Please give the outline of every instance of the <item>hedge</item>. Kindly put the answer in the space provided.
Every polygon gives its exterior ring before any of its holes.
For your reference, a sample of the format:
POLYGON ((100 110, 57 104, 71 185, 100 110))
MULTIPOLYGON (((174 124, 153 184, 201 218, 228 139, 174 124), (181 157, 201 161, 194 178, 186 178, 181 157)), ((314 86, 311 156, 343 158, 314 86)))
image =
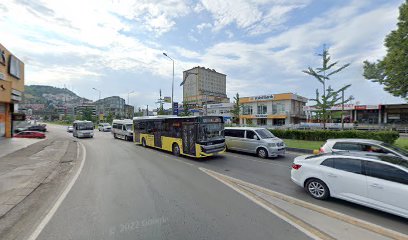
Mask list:
POLYGON ((273 129, 269 129, 275 136, 280 138, 287 139, 305 140, 316 141, 326 141, 327 139, 338 138, 351 138, 372 139, 379 140, 388 143, 393 144, 399 137, 399 133, 395 131, 369 131, 347 130, 340 131, 324 130, 293 130, 273 129))

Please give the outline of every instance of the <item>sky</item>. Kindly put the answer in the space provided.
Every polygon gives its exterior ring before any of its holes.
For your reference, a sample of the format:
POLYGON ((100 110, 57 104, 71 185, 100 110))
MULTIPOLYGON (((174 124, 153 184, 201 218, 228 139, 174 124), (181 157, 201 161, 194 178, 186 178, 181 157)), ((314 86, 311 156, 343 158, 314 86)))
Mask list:
POLYGON ((25 81, 27 85, 37 84, 68 88, 81 96, 96 101, 99 93, 92 88, 100 89, 102 97, 117 95, 130 100, 130 104, 137 107, 156 106, 160 88, 164 96, 171 96, 172 74, 172 61, 162 54, 166 53, 175 61, 174 101, 182 102, 182 72, 196 66, 207 67, 227 75, 227 95, 232 99, 237 92, 242 96, 250 96, 292 92, 308 98, 314 98, 316 89, 322 87, 316 80, 301 71, 310 67, 319 67, 322 59, 317 55, 324 45, 328 48, 332 58, 342 64, 351 63, 350 67, 333 77, 329 83, 334 89, 352 83, 346 95, 352 95, 359 104, 402 103, 403 99, 393 97, 383 90, 382 86, 364 79, 362 64, 364 60, 374 61, 383 57, 387 52, 383 44, 386 35, 396 28, 399 7, 404 0, 182 0, 72 0, 68 1, 24 0, 1 0, 0 5, 0 42, 25 63, 25 81))

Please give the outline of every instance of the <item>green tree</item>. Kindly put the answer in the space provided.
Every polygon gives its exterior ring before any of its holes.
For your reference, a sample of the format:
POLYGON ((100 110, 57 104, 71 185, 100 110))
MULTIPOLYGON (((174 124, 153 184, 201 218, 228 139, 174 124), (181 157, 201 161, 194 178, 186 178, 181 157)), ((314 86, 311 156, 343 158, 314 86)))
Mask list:
POLYGON ((317 109, 317 113, 320 117, 323 123, 323 127, 325 130, 327 121, 329 117, 329 109, 336 105, 343 104, 347 103, 353 99, 352 95, 346 99, 342 100, 342 92, 349 88, 351 85, 347 85, 335 91, 331 86, 327 86, 327 81, 331 80, 331 78, 334 74, 338 73, 346 68, 350 65, 349 63, 342 66, 334 70, 331 69, 339 63, 337 61, 332 63, 330 62, 331 58, 328 50, 324 46, 322 53, 318 54, 322 59, 322 66, 314 69, 309 66, 307 70, 303 70, 303 72, 313 77, 321 83, 322 87, 321 94, 317 88, 316 90, 316 99, 309 99, 317 103, 313 106, 317 109))
POLYGON ((232 111, 231 109, 231 113, 233 114, 233 122, 237 124, 239 124, 240 115, 241 107, 239 93, 235 93, 237 94, 234 97, 234 105, 232 111))
POLYGON ((93 120, 92 115, 92 110, 88 108, 85 108, 82 113, 82 119, 84 120, 91 121, 93 120))
POLYGON ((407 36, 408 34, 408 0, 399 7, 399 15, 397 27, 397 30, 393 30, 385 39, 385 46, 387 49, 387 54, 382 60, 378 60, 375 62, 364 61, 364 71, 363 76, 368 80, 384 85, 384 90, 390 93, 394 96, 404 98, 408 100, 408 40, 407 36))
POLYGON ((188 105, 184 102, 183 103, 183 111, 178 115, 183 116, 189 116, 191 115, 191 111, 190 113, 188 105))

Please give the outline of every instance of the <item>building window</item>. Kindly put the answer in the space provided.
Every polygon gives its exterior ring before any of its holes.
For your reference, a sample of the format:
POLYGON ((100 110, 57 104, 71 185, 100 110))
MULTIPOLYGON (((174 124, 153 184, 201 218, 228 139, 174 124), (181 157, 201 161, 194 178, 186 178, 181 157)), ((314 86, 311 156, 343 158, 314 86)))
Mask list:
POLYGON ((259 118, 261 119, 257 119, 257 125, 262 126, 267 125, 267 119, 265 118, 259 118))
POLYGON ((265 105, 258 105, 257 108, 257 114, 267 114, 267 106, 265 105))
POLYGON ((253 111, 252 106, 250 106, 244 105, 243 108, 243 115, 252 115, 253 113, 253 111))
POLYGON ((273 102, 272 105, 272 114, 284 114, 285 112, 285 104, 281 102, 273 102))

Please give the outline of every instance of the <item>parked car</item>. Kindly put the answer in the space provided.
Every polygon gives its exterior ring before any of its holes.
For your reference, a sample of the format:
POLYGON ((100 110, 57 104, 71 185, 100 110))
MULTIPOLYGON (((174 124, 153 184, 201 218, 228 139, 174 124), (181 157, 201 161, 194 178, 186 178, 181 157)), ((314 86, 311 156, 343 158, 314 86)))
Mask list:
POLYGON ((14 133, 15 132, 16 133, 24 131, 33 131, 46 132, 47 130, 46 131, 46 126, 44 125, 33 125, 31 126, 23 127, 15 129, 14 133))
POLYGON ((251 153, 257 154, 260 158, 275 157, 281 155, 285 155, 285 146, 284 142, 280 139, 276 137, 268 130, 264 128, 252 127, 227 127, 224 131, 227 150, 233 150, 251 153))
POLYGON ((106 132, 106 131, 110 132, 111 130, 111 125, 108 123, 100 123, 98 126, 98 130, 101 131, 106 132))
POLYGON ((291 178, 293 182, 302 187, 313 197, 317 199, 325 199, 329 197, 337 198, 366 206, 407 218, 408 218, 408 161, 398 157, 385 154, 374 155, 365 153, 340 152, 334 153, 300 156, 294 159, 291 171, 291 178))
POLYGON ((67 128, 67 132, 72 133, 73 131, 73 126, 68 126, 67 128))
POLYGON ((357 152, 369 152, 372 154, 387 154, 400 157, 408 160, 408 151, 397 147, 387 143, 381 141, 368 139, 329 139, 320 149, 320 153, 326 153, 342 151, 357 152))
POLYGON ((45 138, 45 134, 41 132, 35 131, 23 131, 21 132, 20 132, 14 135, 13 137, 18 138, 37 138, 41 139, 45 138))

